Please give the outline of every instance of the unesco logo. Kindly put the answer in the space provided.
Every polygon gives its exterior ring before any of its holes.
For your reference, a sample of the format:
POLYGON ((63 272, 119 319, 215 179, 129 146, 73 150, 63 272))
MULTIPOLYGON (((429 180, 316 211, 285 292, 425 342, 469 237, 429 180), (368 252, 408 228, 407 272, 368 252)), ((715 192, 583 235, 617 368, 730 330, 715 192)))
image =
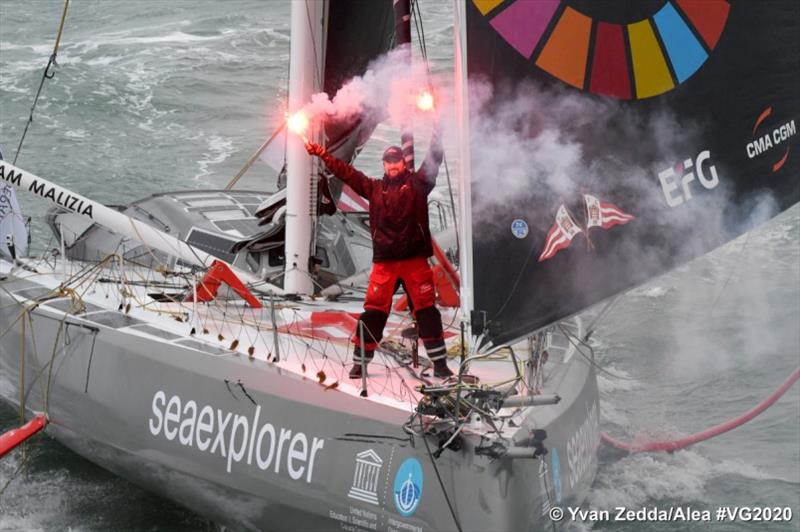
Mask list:
POLYGON ((421 499, 423 486, 423 472, 419 461, 414 458, 408 458, 402 463, 395 476, 393 489, 395 506, 398 512, 405 517, 411 516, 416 510, 421 499))

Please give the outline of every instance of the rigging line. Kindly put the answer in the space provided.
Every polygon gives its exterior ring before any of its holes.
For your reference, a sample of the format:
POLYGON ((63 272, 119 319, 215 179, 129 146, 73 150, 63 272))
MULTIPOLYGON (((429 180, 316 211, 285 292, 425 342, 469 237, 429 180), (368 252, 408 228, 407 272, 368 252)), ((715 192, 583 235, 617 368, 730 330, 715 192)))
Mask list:
POLYGON ((456 249, 457 256, 460 256, 460 238, 459 223, 454 199, 453 188, 451 181, 451 178, 447 161, 446 156, 443 156, 443 160, 447 185, 451 208, 453 213, 453 224, 455 229, 456 249))
POLYGON ((43 72, 41 80, 31 108, 28 120, 26 124, 15 154, 12 164, 16 165, 22 146, 30 125, 33 121, 33 115, 46 79, 52 79, 56 73, 51 71, 51 66, 57 66, 56 58, 63 30, 69 3, 69 0, 65 0, 64 6, 54 46, 53 51, 43 72))
POLYGON ((724 283, 714 300, 708 315, 709 318, 713 316, 714 312, 719 301, 725 292, 728 285, 732 278, 736 273, 743 261, 741 256, 745 251, 747 247, 750 236, 752 232, 749 230, 746 234, 741 250, 740 249, 738 260, 736 260, 734 268, 731 268, 730 273, 724 283))
POLYGON ((225 190, 231 190, 239 180, 251 167, 266 149, 278 136, 286 127, 286 120, 283 120, 276 130, 272 134, 256 151, 245 163, 239 171, 228 183, 225 187, 225 190))
POLYGON ((419 23, 420 33, 422 44, 422 49, 426 63, 427 68, 427 60, 428 56, 427 49, 427 45, 424 28, 422 15, 420 9, 416 0, 412 0, 412 5, 416 6, 416 11, 418 15, 419 23))
POLYGON ((623 294, 618 294, 609 301, 606 304, 598 314, 586 328, 586 332, 582 339, 582 342, 586 342, 594 332, 594 328, 599 321, 602 319, 615 303, 621 299, 623 294))
POLYGON ((53 347, 53 350, 49 364, 48 371, 48 376, 46 386, 44 408, 44 414, 49 420, 49 403, 52 378, 52 371, 57 352, 58 352, 58 345, 64 325, 68 315, 66 312, 59 325, 53 347))
MULTIPOLYGON (((15 480, 22 471, 28 464, 33 453, 23 452, 22 458, 19 464, 15 470, 11 475, 8 480, 0 490, 0 500, 4 494, 6 490, 13 480, 15 480)), ((27 450, 27 446, 23 449, 27 450)))
POLYGON ((499 316, 514 296, 518 285, 536 248, 534 240, 532 240, 530 251, 524 262, 520 268, 513 284, 506 299, 499 309, 495 313, 496 316, 499 316))
POLYGON ((425 446, 432 465, 436 474, 438 481, 443 493, 449 509, 452 516, 458 532, 462 532, 462 528, 452 504, 439 472, 437 464, 432 452, 431 452, 424 429, 422 416, 420 415, 419 417, 421 433, 421 438, 425 446))
MULTIPOLYGON (((427 48, 423 23, 422 16, 416 1, 412 1, 411 5, 413 17, 417 31, 417 37, 422 57, 423 57, 426 71, 427 85, 431 87, 430 78, 430 70, 428 61, 427 48)), ((457 252, 460 250, 460 238, 459 223, 454 198, 452 183, 446 156, 443 156, 443 161, 447 183, 450 204, 453 214, 453 222, 455 229, 456 246, 457 252)))
POLYGON ((309 8, 309 0, 306 0, 304 4, 306 9, 306 16, 309 28, 309 33, 311 37, 314 62, 315 67, 314 72, 315 82, 317 83, 317 87, 323 87, 322 78, 324 74, 321 71, 323 67, 317 53, 317 42, 314 27, 309 8))
POLYGON ((20 367, 19 374, 20 378, 19 387, 19 398, 20 420, 21 424, 24 424, 25 400, 25 332, 26 330, 25 325, 26 321, 23 317, 20 324, 21 328, 20 341, 20 367))
POLYGON ((607 370, 595 362, 595 357, 593 349, 589 344, 579 338, 576 337, 559 323, 558 326, 561 331, 570 342, 576 349, 577 352, 599 371, 613 378, 630 381, 636 381, 636 379, 620 375, 618 375, 607 370), (577 339, 580 344, 588 348, 591 354, 590 358, 581 350, 580 346, 573 341, 573 339, 577 339))
MULTIPOLYGON (((26 404, 28 399, 27 400, 29 394, 33 392, 33 388, 36 382, 42 374, 43 368, 39 369, 31 382, 31 387, 26 394, 25 399, 26 404)), ((33 350, 33 360, 39 360, 38 350, 35 341, 36 334, 32 334, 30 338, 33 350)), ((35 331, 33 319, 33 312, 26 312, 29 325, 31 331, 35 331)), ((41 385, 39 388, 41 389, 41 385)))
POLYGON ((417 36, 421 54, 425 62, 427 70, 427 49, 424 34, 424 30, 422 26, 422 18, 416 0, 411 0, 411 13, 414 20, 416 31, 417 29, 417 36))

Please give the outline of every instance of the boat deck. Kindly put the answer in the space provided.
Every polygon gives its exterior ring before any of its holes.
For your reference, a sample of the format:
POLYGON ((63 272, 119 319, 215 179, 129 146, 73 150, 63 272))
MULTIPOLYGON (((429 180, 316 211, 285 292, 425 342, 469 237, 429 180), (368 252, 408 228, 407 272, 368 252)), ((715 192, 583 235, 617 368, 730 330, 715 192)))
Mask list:
MULTIPOLYGON (((338 301, 312 300, 292 301, 277 297, 262 299, 263 309, 250 308, 240 298, 220 298, 208 303, 179 302, 175 295, 189 292, 187 279, 167 277, 148 269, 105 267, 69 261, 52 263, 39 262, 28 265, 38 273, 15 268, 12 277, 21 280, 0 288, 12 294, 19 303, 37 302, 42 310, 48 310, 97 326, 111 327, 131 335, 193 349, 206 356, 225 357, 249 357, 318 382, 322 386, 355 396, 366 397, 370 400, 413 413, 420 398, 418 386, 440 384, 442 380, 434 377, 420 342, 419 367, 414 367, 411 360, 411 341, 402 337, 401 332, 412 324, 409 312, 393 312, 388 321, 381 347, 370 364, 366 381, 348 378, 353 348, 352 336, 362 306, 357 293, 338 301)), ((502 351, 470 363, 469 373, 479 378, 481 384, 500 385, 513 382, 516 372, 510 352, 502 351)), ((446 340, 451 358, 449 365, 455 372, 460 352, 460 335, 457 309, 441 309, 446 340)), ((546 374, 554 375, 561 363, 566 363, 575 351, 572 342, 562 334, 555 334, 550 348, 546 374)), ((520 363, 528 357, 527 345, 517 346, 517 358, 520 363)), ((0 274, 8 275, 11 265, 0 260, 0 274)), ((581 323, 568 324, 577 335, 581 323)))

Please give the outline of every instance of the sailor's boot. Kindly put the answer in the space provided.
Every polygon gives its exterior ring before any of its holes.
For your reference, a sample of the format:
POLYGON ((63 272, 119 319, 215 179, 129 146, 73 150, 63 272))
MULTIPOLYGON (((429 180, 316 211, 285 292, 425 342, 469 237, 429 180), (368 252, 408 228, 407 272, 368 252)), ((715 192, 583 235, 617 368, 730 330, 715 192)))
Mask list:
POLYGON ((372 359, 375 351, 369 350, 365 351, 364 356, 363 365, 362 367, 361 348, 357 345, 354 350, 353 357, 354 364, 349 373, 349 377, 352 379, 360 379, 366 370, 366 366, 372 359))
POLYGON ((447 365, 446 358, 434 361, 434 377, 445 378, 451 377, 454 375, 447 365))
POLYGON ((364 366, 372 360, 374 352, 381 340, 384 327, 388 318, 388 314, 374 309, 367 309, 359 316, 359 322, 353 335, 353 340, 355 347, 353 354, 353 366, 349 374, 350 378, 361 378, 366 369, 362 365, 361 346, 363 341, 364 347, 364 366))
POLYGON ((427 307, 416 312, 416 316, 420 338, 423 342, 428 357, 433 364, 435 377, 446 378, 454 375, 447 365, 447 356, 446 347, 443 337, 443 333, 441 321, 441 315, 436 307, 427 307))

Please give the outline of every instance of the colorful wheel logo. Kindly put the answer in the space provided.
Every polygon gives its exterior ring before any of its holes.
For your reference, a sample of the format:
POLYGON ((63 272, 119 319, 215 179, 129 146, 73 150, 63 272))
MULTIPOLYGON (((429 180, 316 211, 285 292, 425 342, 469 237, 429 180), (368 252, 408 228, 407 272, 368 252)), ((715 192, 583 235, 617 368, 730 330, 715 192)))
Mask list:
POLYGON ((693 75, 709 57, 724 30, 730 8, 728 0, 668 0, 649 18, 623 24, 594 19, 571 7, 568 0, 472 0, 480 12, 489 19, 489 23, 507 43, 537 66, 560 80, 579 89, 620 99, 645 99, 670 91, 693 75))

